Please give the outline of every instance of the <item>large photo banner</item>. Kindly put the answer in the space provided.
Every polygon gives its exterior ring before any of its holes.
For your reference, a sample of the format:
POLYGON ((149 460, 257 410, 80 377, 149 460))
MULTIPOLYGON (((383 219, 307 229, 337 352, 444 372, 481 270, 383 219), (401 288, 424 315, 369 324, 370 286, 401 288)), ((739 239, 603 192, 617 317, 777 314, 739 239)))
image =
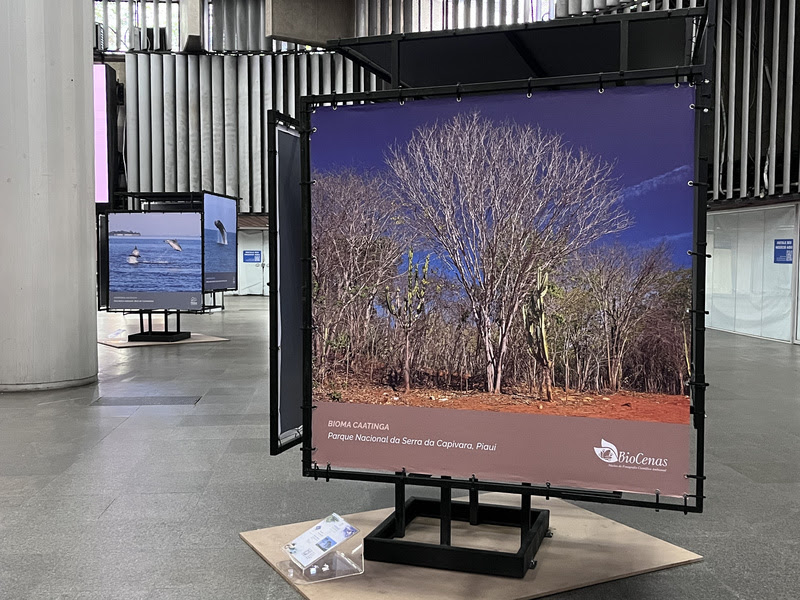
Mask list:
POLYGON ((694 99, 693 87, 666 85, 607 89, 516 93, 320 108, 312 115, 311 161, 313 369, 312 460, 320 466, 408 472, 591 489, 681 496, 687 492, 690 454, 690 323, 693 229, 694 99))
POLYGON ((204 234, 203 238, 204 260, 204 288, 205 292, 225 290, 235 290, 237 286, 237 201, 231 198, 205 193, 203 203, 203 222, 204 234))
POLYGON ((200 310, 202 306, 202 237, 200 213, 181 213, 144 212, 140 213, 108 213, 109 309, 172 310, 200 310))

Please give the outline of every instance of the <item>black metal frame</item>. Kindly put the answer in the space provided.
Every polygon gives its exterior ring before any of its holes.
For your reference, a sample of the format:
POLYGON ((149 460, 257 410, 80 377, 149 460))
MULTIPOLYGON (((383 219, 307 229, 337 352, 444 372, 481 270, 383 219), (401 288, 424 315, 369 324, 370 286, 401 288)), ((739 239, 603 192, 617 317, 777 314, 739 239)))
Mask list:
MULTIPOLYGON (((408 42, 446 38, 490 36, 499 33, 513 36, 514 32, 545 30, 620 23, 620 50, 619 73, 628 71, 628 38, 629 23, 635 22, 685 19, 689 28, 692 18, 701 19, 701 31, 703 27, 703 21, 714 8, 714 0, 708 0, 709 7, 701 6, 690 8, 611 14, 593 14, 528 23, 504 25, 487 26, 476 28, 406 33, 394 33, 358 38, 342 38, 328 41, 325 48, 340 53, 391 85, 392 88, 409 87, 404 81, 400 68, 401 43, 408 42), (391 53, 391 61, 388 69, 376 63, 356 49, 361 45, 385 42, 390 43, 391 53)), ((687 42, 686 55, 686 64, 697 63, 687 42)), ((691 30, 687 30, 686 42, 691 40, 691 30)), ((529 66, 535 71, 535 62, 529 66)))
POLYGON ((696 472, 685 476, 695 482, 695 494, 685 494, 681 502, 668 501, 656 494, 654 500, 644 500, 619 492, 535 485, 518 484, 470 479, 456 479, 417 474, 397 474, 337 469, 330 466, 320 467, 312 459, 312 412, 314 408, 311 399, 312 364, 310 351, 312 339, 311 288, 311 181, 309 142, 312 131, 310 116, 316 106, 327 104, 384 102, 437 97, 460 97, 466 95, 516 91, 522 93, 533 93, 541 89, 585 87, 591 85, 601 87, 612 83, 628 84, 645 81, 666 83, 687 80, 697 87, 695 110, 696 177, 703 178, 707 171, 710 136, 710 99, 713 92, 708 70, 709 61, 705 65, 679 67, 671 69, 650 69, 623 73, 584 75, 426 88, 400 89, 361 93, 310 96, 300 98, 301 170, 304 223, 303 227, 304 295, 304 344, 309 350, 304 354, 303 442, 302 453, 303 475, 316 478, 377 482, 454 489, 515 493, 530 493, 534 495, 682 512, 703 512, 704 452, 705 383, 703 350, 704 346, 705 267, 706 253, 705 230, 705 186, 699 179, 694 185, 695 202, 693 267, 692 346, 692 380, 689 384, 692 398, 692 423, 697 433, 696 472))
POLYGON ((181 331, 180 317, 181 311, 159 310, 144 310, 138 312, 139 316, 140 330, 139 334, 128 334, 128 342, 175 342, 191 338, 191 332, 181 331), (163 313, 164 317, 164 327, 163 331, 153 330, 152 317, 153 313, 158 314, 163 313), (169 331, 168 321, 170 313, 176 314, 176 327, 175 331, 169 331), (144 317, 147 313, 148 321, 147 329, 145 330, 144 317))
MULTIPOLYGON (((303 228, 303 274, 304 328, 302 461, 303 477, 389 483, 395 486, 395 512, 365 539, 365 555, 368 559, 521 577, 531 565, 531 559, 544 534, 539 516, 532 517, 529 500, 532 495, 652 509, 700 513, 704 505, 705 390, 707 385, 704 374, 706 238, 706 191, 709 159, 713 137, 711 113, 713 89, 711 82, 715 52, 713 45, 717 3, 709 2, 708 10, 686 11, 684 17, 699 18, 701 39, 694 54, 687 50, 686 65, 670 68, 648 69, 472 84, 385 90, 373 92, 310 96, 299 99, 303 228), (561 89, 613 85, 686 82, 696 87, 695 102, 690 108, 695 109, 695 181, 690 182, 694 190, 694 229, 692 257, 691 360, 691 423, 696 433, 695 472, 684 476, 694 482, 694 493, 685 493, 681 499, 663 499, 656 490, 654 496, 599 490, 536 485, 466 479, 401 472, 393 473, 320 467, 313 459, 312 432, 312 363, 311 188, 312 184, 310 162, 311 113, 319 105, 356 104, 413 100, 437 97, 454 97, 457 101, 464 95, 512 92, 532 94, 541 89, 561 89), (480 511, 495 510, 479 506, 478 495, 483 490, 521 495, 520 509, 513 508, 494 522, 506 525, 521 524, 522 543, 517 555, 450 547, 450 526, 455 508, 457 518, 478 524, 480 511), (401 540, 408 522, 418 515, 439 516, 441 528, 440 544, 421 544, 401 540), (440 488, 440 500, 405 500, 407 485, 440 488), (454 504, 451 499, 453 489, 469 490, 469 505, 454 504), (528 560, 515 564, 521 553, 528 560), (531 518, 539 527, 529 527, 531 518)), ((629 19, 640 17, 633 14, 622 16, 629 19)), ((399 74, 395 72, 394 82, 399 84, 399 74)), ((397 42, 403 36, 388 36, 397 42)))
MULTIPOLYGON (((475 493, 467 503, 413 497, 395 506, 395 512, 364 538, 364 557, 371 560, 483 574, 521 578, 534 565, 533 558, 549 530, 549 511, 530 508, 530 495, 523 496, 523 507, 518 507, 478 503, 478 497, 475 493), (451 546, 451 524, 453 520, 467 522, 471 525, 484 524, 520 528, 520 547, 515 553, 451 546), (417 517, 439 518, 440 522, 440 544, 435 544, 402 540, 406 527, 417 517)), ((443 496, 450 492, 442 489, 443 496)))
MULTIPOLYGON (((270 218, 268 224, 269 246, 269 292, 270 326, 271 335, 270 340, 270 372, 272 376, 272 383, 270 387, 270 454, 274 456, 302 443, 302 429, 281 433, 279 416, 280 402, 278 386, 274 384, 280 376, 278 363, 279 351, 275 334, 278 330, 278 283, 279 279, 278 268, 278 219, 270 218)), ((267 151, 269 159, 268 164, 268 214, 273 216, 278 214, 278 203, 277 136, 280 126, 300 131, 300 121, 273 109, 267 111, 267 151)))
MULTIPOLYGON (((142 208, 142 203, 156 203, 167 204, 171 202, 180 207, 175 211, 201 212, 201 229, 204 229, 204 221, 205 217, 204 202, 205 195, 209 194, 237 201, 236 220, 236 226, 234 236, 237 260, 238 262, 238 231, 239 209, 238 204, 239 198, 225 194, 202 190, 198 192, 117 192, 114 196, 118 199, 128 198, 133 200, 137 208, 133 209, 115 209, 109 204, 98 208, 97 215, 98 252, 100 245, 109 241, 101 239, 99 223, 101 218, 106 217, 110 213, 133 212, 172 212, 159 209, 142 208)), ((232 287, 215 289, 205 289, 205 262, 203 268, 203 291, 204 301, 202 310, 182 312, 199 313, 218 308, 224 309, 224 296, 220 304, 216 304, 216 292, 235 291, 238 287, 238 266, 234 277, 236 285, 232 287), (213 304, 205 304, 205 294, 211 294, 213 298, 213 304)), ((103 283, 103 278, 101 273, 102 265, 98 263, 98 290, 103 283)), ((98 309, 107 308, 102 303, 98 294, 98 309)), ((107 288, 107 272, 105 284, 107 288)), ((112 309, 108 312, 116 312, 112 309)), ((124 309, 127 311, 136 309, 124 309)))

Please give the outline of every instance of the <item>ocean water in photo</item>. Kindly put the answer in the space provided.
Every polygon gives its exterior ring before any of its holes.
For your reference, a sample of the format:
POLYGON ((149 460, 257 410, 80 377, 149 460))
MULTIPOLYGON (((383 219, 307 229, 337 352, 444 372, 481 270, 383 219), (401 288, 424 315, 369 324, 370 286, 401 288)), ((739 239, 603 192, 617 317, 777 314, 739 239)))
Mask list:
POLYGON ((204 251, 205 269, 206 273, 230 273, 235 274, 237 269, 236 242, 236 231, 227 231, 224 237, 216 227, 204 229, 205 243, 204 251))
POLYGON ((182 250, 174 249, 163 237, 127 236, 110 236, 109 241, 109 291, 146 292, 196 292, 202 290, 202 247, 200 238, 177 238, 173 240, 182 250))

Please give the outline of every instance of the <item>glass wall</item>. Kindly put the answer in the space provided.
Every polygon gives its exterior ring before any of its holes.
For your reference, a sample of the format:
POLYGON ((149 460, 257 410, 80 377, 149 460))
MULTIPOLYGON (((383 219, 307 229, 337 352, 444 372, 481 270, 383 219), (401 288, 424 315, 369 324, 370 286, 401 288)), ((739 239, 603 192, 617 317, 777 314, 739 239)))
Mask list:
POLYGON ((708 263, 707 278, 707 324, 711 328, 792 342, 794 330, 793 313, 794 250, 797 226, 796 205, 759 209, 746 209, 709 213, 707 234, 709 252, 712 256, 708 263))

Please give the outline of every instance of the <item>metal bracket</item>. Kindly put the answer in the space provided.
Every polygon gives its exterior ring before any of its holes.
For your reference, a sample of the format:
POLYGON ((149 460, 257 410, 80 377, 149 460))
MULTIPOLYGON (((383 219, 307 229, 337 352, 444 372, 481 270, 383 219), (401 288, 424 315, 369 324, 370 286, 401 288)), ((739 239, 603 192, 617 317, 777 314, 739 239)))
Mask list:
POLYGON ((700 253, 693 251, 689 250, 691 251, 687 251, 687 254, 691 256, 696 256, 700 257, 711 258, 711 255, 706 253, 700 253))

